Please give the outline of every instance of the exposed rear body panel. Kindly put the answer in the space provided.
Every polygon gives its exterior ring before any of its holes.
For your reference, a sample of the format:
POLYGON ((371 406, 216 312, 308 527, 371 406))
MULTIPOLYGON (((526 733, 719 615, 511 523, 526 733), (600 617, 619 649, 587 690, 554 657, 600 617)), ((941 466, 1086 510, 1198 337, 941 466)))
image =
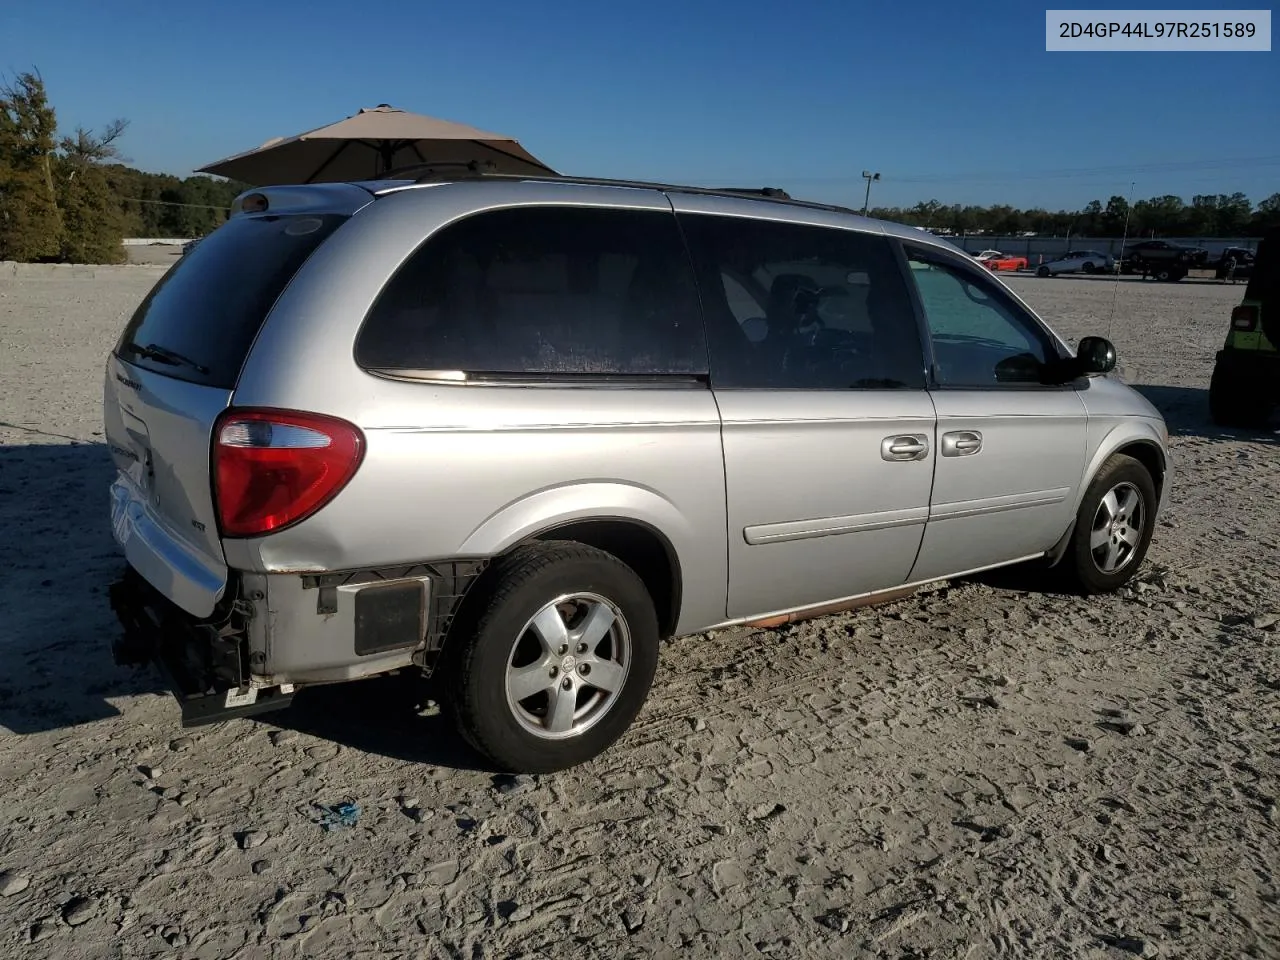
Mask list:
POLYGON ((113 355, 108 362, 104 387, 104 433, 119 474, 111 489, 112 531, 131 564, 172 601, 196 617, 208 616, 226 588, 227 569, 218 532, 210 481, 210 438, 213 422, 230 402, 231 391, 189 383, 128 364, 113 355))

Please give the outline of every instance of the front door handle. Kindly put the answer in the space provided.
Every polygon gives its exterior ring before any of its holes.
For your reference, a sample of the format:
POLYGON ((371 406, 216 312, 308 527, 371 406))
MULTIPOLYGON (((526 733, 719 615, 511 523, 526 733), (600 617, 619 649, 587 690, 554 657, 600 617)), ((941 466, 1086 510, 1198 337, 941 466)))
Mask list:
POLYGON ((928 456, 929 448, 928 438, 924 435, 898 435, 887 437, 882 441, 881 450, 882 458, 887 461, 897 462, 923 460, 928 456))
POLYGON ((957 457, 970 456, 979 452, 982 447, 982 435, 976 431, 956 431, 942 434, 942 455, 946 457, 957 457))

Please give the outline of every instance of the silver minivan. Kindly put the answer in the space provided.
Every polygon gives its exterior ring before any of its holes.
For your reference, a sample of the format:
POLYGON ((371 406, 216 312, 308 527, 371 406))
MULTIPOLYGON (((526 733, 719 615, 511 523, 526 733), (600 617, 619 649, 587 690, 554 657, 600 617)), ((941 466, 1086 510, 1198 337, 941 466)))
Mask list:
POLYGON ((258 188, 238 198, 234 215, 171 268, 139 306, 107 361, 103 418, 117 473, 110 492, 113 531, 128 564, 110 596, 124 630, 114 644, 117 662, 163 666, 188 725, 282 708, 300 688, 404 670, 436 677, 462 733, 496 768, 543 773, 590 760, 623 735, 649 694, 662 639, 734 624, 772 624, 887 598, 926 582, 1033 560, 1084 593, 1115 590, 1140 568, 1169 487, 1167 432, 1159 412, 1112 376, 1114 349, 1102 338, 1083 338, 1074 352, 1006 286, 958 249, 926 233, 771 194, 599 180, 484 176, 258 188))

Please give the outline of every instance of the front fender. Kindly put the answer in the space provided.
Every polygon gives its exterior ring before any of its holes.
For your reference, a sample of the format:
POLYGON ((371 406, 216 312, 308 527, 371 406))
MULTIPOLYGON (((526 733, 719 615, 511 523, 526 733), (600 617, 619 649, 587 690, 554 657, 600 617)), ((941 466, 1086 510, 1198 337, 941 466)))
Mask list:
POLYGON ((1171 472, 1165 435, 1160 430, 1160 421, 1145 417, 1129 416, 1125 417, 1091 419, 1088 430, 1088 458, 1081 485, 1078 490, 1075 507, 1078 509, 1087 488, 1108 458, 1117 452, 1136 444, 1150 448, 1158 456, 1161 472, 1159 480, 1160 498, 1157 508, 1157 517, 1167 503, 1171 472))
POLYGON ((1152 449, 1158 457, 1161 465, 1160 496, 1156 511, 1157 519, 1168 502, 1171 472, 1165 438, 1159 426, 1159 421, 1143 417, 1122 417, 1111 420, 1091 420, 1088 430, 1088 460, 1073 504, 1072 519, 1059 541, 1046 553, 1050 566, 1055 566, 1061 560, 1069 546, 1076 522, 1075 518, 1087 489, 1110 456, 1136 444, 1142 444, 1152 449))

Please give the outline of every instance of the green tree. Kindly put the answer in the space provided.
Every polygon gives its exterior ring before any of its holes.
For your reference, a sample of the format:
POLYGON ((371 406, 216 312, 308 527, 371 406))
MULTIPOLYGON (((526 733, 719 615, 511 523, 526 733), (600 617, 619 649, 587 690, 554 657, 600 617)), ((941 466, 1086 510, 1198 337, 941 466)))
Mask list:
POLYGON ((1229 195, 1219 195, 1218 214, 1215 226, 1216 235, 1224 237, 1239 236, 1247 233, 1253 208, 1247 196, 1240 191, 1229 195))
POLYGON ((1125 197, 1114 194, 1109 200, 1101 216, 1101 226, 1106 236, 1122 236, 1129 214, 1129 204, 1125 197))
POLYGON ((55 258, 59 252, 62 230, 56 201, 53 172, 56 126, 55 112, 49 103, 41 77, 35 71, 20 73, 13 82, 0 85, 0 259, 31 261, 55 258))
POLYGON ((64 228, 60 253, 64 261, 94 263, 120 262, 126 258, 122 244, 125 218, 102 163, 122 159, 115 144, 127 127, 127 121, 117 120, 109 124, 100 135, 81 127, 61 141, 61 155, 56 162, 58 202, 62 212, 64 228))
POLYGON ((1251 220, 1251 230, 1255 233, 1260 233, 1269 229, 1280 227, 1280 193, 1275 193, 1260 202, 1251 220))

